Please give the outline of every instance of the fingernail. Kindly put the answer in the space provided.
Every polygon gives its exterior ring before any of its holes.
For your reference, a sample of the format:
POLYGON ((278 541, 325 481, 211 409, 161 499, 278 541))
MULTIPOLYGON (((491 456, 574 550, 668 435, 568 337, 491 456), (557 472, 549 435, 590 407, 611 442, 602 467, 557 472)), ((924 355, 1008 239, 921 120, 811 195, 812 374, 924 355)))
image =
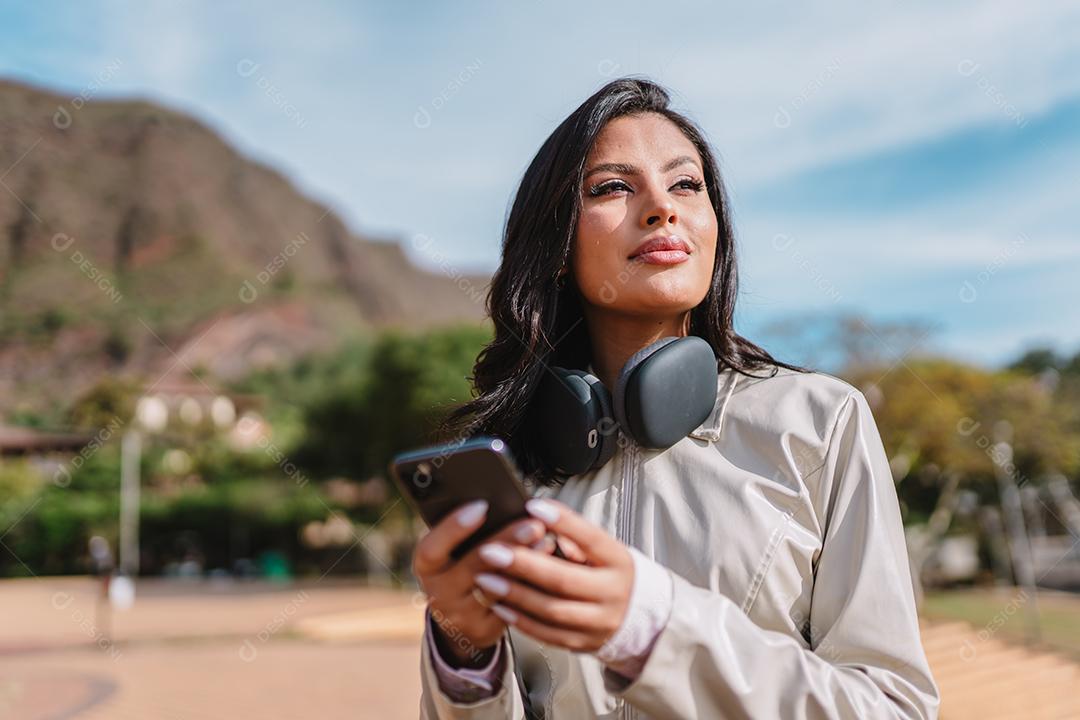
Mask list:
POLYGON ((509 591, 509 582, 505 579, 496 575, 485 573, 480 573, 475 576, 475 582, 484 590, 496 596, 505 596, 509 591))
POLYGON ((457 519, 459 524, 466 527, 474 524, 484 516, 488 508, 488 504, 486 500, 477 500, 467 504, 458 512, 457 519))
POLYGON ((478 552, 481 558, 492 565, 499 567, 506 567, 510 565, 513 559, 513 553, 506 545, 488 543, 481 546, 478 552))
POLYGON ((548 524, 556 522, 559 517, 559 510, 553 503, 541 498, 534 498, 526 501, 526 508, 529 513, 548 524))
POLYGON ((536 526, 531 523, 524 523, 514 531, 514 536, 517 541, 524 543, 529 542, 534 537, 536 530, 536 526))
POLYGON ((493 612, 506 622, 512 624, 517 622, 518 618, 517 613, 502 605, 496 603, 491 608, 493 612))

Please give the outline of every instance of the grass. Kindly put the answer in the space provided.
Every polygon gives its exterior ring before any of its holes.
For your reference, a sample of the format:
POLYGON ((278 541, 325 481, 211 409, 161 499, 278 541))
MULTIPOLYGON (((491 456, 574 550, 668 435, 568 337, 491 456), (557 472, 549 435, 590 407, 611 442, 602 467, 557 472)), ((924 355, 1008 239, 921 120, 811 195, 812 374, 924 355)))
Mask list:
POLYGON ((969 589, 930 593, 926 595, 921 614, 932 620, 960 620, 968 622, 978 630, 987 629, 1002 639, 1022 643, 1030 641, 1028 613, 1037 606, 1041 639, 1037 644, 1041 647, 1066 653, 1080 660, 1080 596, 1067 593, 1041 590, 1034 599, 1017 588, 987 588, 983 589, 969 589))

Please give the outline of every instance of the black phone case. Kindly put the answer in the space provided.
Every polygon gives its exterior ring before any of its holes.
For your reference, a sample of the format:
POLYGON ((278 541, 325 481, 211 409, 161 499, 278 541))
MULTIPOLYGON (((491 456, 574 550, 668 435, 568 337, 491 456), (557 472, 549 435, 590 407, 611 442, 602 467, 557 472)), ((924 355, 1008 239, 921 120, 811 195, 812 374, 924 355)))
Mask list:
POLYGON ((488 500, 489 508, 484 523, 452 551, 451 556, 457 559, 508 523, 528 515, 524 505, 529 496, 521 480, 521 475, 505 442, 498 437, 478 436, 465 441, 421 448, 397 455, 390 463, 390 470, 402 493, 430 528, 463 504, 478 499, 488 500))

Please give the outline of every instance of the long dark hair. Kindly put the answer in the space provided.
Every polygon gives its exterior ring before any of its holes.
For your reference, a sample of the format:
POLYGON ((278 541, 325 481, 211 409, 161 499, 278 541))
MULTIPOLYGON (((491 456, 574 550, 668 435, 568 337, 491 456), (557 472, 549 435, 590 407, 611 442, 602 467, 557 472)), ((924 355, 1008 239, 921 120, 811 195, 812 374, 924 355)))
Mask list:
POLYGON ((564 482, 536 451, 526 409, 547 365, 584 369, 590 363, 591 348, 578 291, 572 280, 561 286, 557 275, 569 256, 576 232, 585 161, 597 137, 608 122, 622 116, 649 113, 661 114, 677 125, 700 153, 707 187, 719 226, 711 288, 701 303, 691 311, 689 334, 703 338, 714 348, 719 369, 726 366, 745 375, 764 366, 780 366, 805 373, 806 369, 775 360, 767 351, 737 334, 732 327, 737 292, 737 271, 735 241, 726 191, 714 156, 697 125, 669 108, 670 96, 662 86, 644 79, 628 77, 611 81, 585 101, 549 135, 524 173, 505 227, 501 262, 486 295, 486 309, 494 324, 495 337, 480 353, 473 369, 474 398, 455 409, 437 429, 441 437, 462 439, 478 434, 496 435, 507 441, 525 476, 548 486, 564 482))

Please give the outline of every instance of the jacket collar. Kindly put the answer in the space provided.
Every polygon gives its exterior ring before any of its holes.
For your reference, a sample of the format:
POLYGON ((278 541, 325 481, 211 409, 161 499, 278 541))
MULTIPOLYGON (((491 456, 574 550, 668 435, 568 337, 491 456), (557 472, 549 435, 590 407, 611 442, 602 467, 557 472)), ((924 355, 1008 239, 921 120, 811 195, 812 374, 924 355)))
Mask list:
MULTIPOLYGON (((725 368, 719 371, 717 394, 714 406, 708 417, 696 428, 689 433, 689 437, 714 442, 719 439, 727 405, 740 375, 729 368, 725 368)), ((590 362, 587 369, 590 374, 596 375, 592 365, 590 362)))
POLYGON ((726 410, 738 379, 739 374, 727 367, 719 371, 717 395, 713 409, 707 418, 695 429, 690 432, 689 436, 698 439, 715 442, 719 439, 726 410))

